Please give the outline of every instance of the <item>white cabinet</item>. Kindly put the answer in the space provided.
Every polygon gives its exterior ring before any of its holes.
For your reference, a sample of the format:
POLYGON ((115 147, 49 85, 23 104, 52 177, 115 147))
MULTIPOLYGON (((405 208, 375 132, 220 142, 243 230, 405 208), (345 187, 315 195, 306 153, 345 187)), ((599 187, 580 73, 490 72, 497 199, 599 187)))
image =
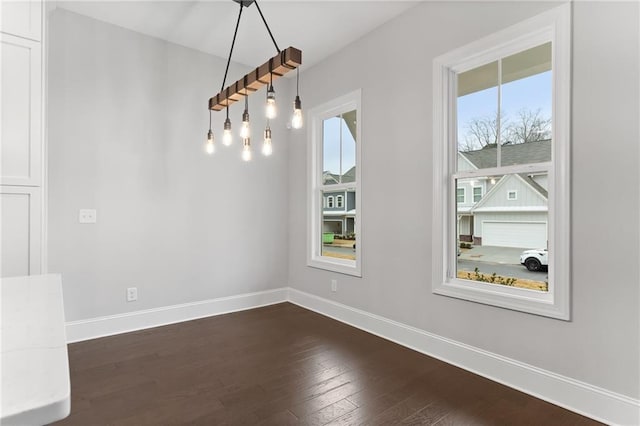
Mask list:
POLYGON ((5 34, 0 34, 0 44, 2 71, 0 91, 1 97, 1 119, 0 178, 0 183, 4 185, 26 185, 39 186, 41 181, 42 103, 42 90, 41 43, 5 34))
POLYGON ((0 186, 0 231, 2 235, 0 248, 1 258, 1 277, 8 277, 41 274, 41 189, 37 187, 26 187, 0 186))
POLYGON ((1 0, 0 5, 0 209, 0 277, 31 275, 43 273, 43 185, 43 115, 44 95, 43 91, 42 2, 31 0, 9 1, 1 0))
POLYGON ((42 32, 42 2, 39 0, 26 0, 10 1, 2 0, 0 3, 0 31, 24 38, 40 41, 42 32))

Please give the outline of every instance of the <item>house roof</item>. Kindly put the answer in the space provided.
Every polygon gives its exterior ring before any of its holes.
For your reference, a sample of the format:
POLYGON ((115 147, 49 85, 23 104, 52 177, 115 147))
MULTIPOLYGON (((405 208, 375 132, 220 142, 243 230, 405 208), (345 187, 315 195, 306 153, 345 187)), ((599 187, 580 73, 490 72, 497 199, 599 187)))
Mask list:
MULTIPOLYGON (((532 163, 539 163, 551 161, 551 139, 539 141, 516 144, 505 144, 501 146, 501 166, 532 163)), ((497 167, 497 144, 490 144, 479 150, 474 151, 460 152, 461 155, 472 163, 478 169, 497 167)))
MULTIPOLYGON (((354 166, 351 168, 342 175, 342 183, 355 182, 355 177, 356 167, 354 166)), ((323 174, 323 183, 326 184, 330 181, 334 181, 336 183, 340 183, 340 175, 331 173, 326 170, 323 174)))

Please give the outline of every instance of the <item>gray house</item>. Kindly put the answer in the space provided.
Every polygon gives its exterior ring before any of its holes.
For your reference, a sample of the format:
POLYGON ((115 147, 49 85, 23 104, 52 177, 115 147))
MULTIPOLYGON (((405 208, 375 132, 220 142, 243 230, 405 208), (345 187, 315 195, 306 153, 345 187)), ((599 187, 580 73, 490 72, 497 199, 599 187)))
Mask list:
MULTIPOLYGON (((355 232, 355 224, 356 204, 355 189, 346 189, 348 190, 330 191, 323 192, 323 232, 333 233, 337 235, 347 235, 355 232)), ((326 172, 323 175, 324 184, 327 185, 341 183, 355 182, 355 165, 342 175, 342 180, 339 175, 326 172)))
MULTIPOLYGON (((499 176, 485 176, 475 179, 463 179, 458 181, 456 192, 458 212, 458 236, 460 241, 472 242, 476 245, 484 245, 525 248, 547 248, 548 204, 548 178, 546 173, 528 175, 524 174, 499 176)), ((501 146, 501 166, 529 163, 539 163, 551 161, 551 140, 532 142, 501 146)), ((497 162, 497 146, 493 144, 476 151, 458 152, 458 170, 474 170, 495 167, 497 162)))

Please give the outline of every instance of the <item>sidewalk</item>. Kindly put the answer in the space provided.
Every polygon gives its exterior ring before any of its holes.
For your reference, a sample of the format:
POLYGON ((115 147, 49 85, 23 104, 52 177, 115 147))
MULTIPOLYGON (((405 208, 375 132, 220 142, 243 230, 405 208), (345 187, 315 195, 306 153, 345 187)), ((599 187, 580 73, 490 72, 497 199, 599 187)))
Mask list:
POLYGON ((471 249, 461 249, 461 255, 457 258, 464 260, 488 262, 493 263, 519 265, 520 263, 520 254, 527 249, 523 248, 500 247, 492 246, 475 246, 471 249))

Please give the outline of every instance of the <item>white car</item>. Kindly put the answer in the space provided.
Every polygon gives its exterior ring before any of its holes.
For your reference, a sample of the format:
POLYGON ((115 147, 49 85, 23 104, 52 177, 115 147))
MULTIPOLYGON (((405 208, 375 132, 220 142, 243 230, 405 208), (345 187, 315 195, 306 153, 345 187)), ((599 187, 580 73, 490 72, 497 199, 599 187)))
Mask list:
POLYGON ((539 271, 548 267, 548 253, 547 249, 534 249, 532 250, 526 250, 521 253, 520 258, 520 263, 526 267, 530 271, 539 271))

